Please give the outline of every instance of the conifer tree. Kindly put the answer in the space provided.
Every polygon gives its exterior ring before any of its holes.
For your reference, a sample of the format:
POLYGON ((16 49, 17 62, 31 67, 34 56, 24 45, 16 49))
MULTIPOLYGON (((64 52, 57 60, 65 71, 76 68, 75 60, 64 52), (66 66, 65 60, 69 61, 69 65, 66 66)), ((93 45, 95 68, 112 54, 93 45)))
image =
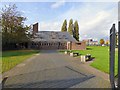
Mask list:
POLYGON ((73 20, 71 18, 69 22, 68 32, 72 35, 73 35, 73 20))
POLYGON ((67 30, 67 20, 65 19, 62 26, 61 30, 62 32, 66 32, 67 30))
POLYGON ((77 21, 75 21, 74 24, 73 36, 78 42, 79 40, 79 26, 77 21))

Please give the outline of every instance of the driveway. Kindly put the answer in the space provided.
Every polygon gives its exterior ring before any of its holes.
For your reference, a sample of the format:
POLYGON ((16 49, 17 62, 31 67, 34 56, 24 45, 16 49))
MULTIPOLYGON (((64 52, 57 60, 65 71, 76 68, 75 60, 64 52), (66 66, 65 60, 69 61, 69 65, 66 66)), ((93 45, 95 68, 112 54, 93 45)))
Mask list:
POLYGON ((44 50, 46 51, 42 51, 38 54, 20 64, 15 67, 9 71, 5 73, 4 72, 4 76, 8 76, 8 77, 4 83, 4 88, 106 88, 110 87, 109 81, 105 80, 105 79, 94 74, 89 71, 89 70, 83 67, 85 66, 81 63, 80 62, 79 58, 74 58, 67 55, 61 54, 56 51, 50 51, 44 50))

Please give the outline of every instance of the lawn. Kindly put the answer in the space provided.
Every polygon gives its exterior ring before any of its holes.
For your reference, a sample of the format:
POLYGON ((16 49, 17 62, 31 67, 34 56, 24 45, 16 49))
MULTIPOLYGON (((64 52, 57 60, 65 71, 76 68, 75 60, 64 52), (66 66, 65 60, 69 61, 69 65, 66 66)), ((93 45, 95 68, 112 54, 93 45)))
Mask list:
MULTIPOLYGON (((78 52, 83 55, 90 54, 93 56, 91 57, 95 57, 95 60, 89 65, 96 68, 104 72, 109 73, 109 47, 94 46, 90 46, 86 48, 88 49, 86 50, 73 50, 73 52, 78 52)), ((118 58, 118 54, 116 51, 116 55, 115 58, 116 56, 115 69, 115 73, 117 73, 117 67, 118 63, 117 65, 118 58)))
POLYGON ((8 71, 9 70, 18 64, 29 58, 33 56, 35 54, 40 52, 36 50, 15 50, 13 51, 6 51, 2 52, 2 60, 1 58, 2 62, 2 73, 8 71))

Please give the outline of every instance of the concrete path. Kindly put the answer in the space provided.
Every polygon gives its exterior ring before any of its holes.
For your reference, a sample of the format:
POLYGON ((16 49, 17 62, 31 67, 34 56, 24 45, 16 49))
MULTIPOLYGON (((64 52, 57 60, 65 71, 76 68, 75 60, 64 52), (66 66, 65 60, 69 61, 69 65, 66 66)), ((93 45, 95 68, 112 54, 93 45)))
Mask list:
POLYGON ((6 76, 8 76, 7 80, 4 83, 4 88, 109 88, 110 86, 109 81, 106 80, 98 75, 93 74, 93 73, 84 67, 85 66, 81 63, 80 62, 78 58, 74 58, 67 55, 61 54, 55 51, 40 51, 42 52, 33 57, 16 66, 16 67, 5 73, 3 77, 6 76))

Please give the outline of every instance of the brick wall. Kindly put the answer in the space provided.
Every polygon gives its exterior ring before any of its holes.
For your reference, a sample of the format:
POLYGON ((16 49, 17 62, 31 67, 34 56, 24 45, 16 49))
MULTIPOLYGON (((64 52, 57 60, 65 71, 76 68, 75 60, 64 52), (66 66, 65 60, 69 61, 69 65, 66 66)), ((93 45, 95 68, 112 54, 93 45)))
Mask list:
POLYGON ((75 43, 71 43, 72 46, 71 47, 72 50, 86 50, 86 42, 82 41, 82 42, 75 43))
POLYGON ((35 42, 31 44, 31 48, 41 49, 45 50, 49 50, 62 49, 67 49, 67 45, 66 42, 46 42, 42 41, 44 42, 36 42, 35 44, 35 42))
POLYGON ((38 33, 38 23, 37 23, 33 25, 33 34, 38 33))

